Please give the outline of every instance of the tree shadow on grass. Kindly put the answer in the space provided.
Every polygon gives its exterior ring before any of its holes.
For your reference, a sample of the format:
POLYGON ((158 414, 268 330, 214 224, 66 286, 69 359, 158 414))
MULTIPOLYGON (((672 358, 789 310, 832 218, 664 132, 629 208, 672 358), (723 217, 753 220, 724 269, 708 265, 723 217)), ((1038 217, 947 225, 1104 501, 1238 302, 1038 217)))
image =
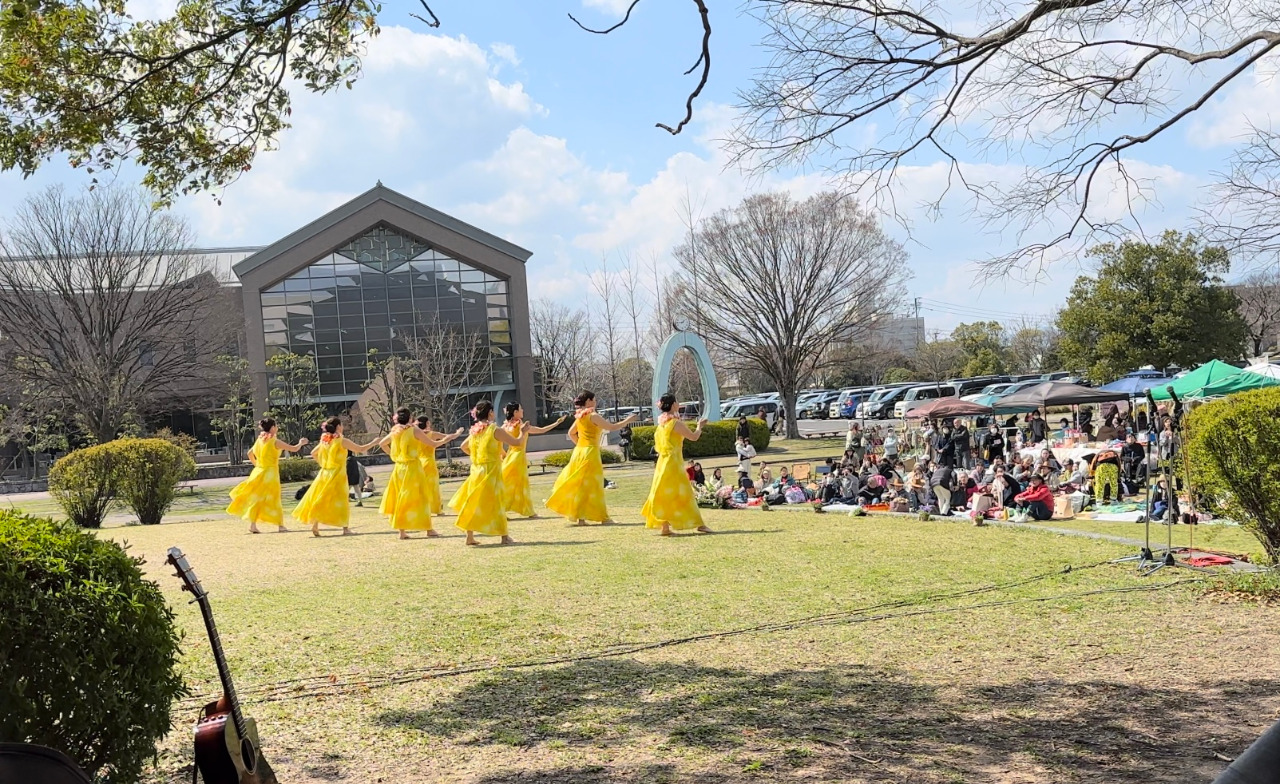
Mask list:
POLYGON ((767 672, 683 664, 650 664, 620 659, 585 662, 561 667, 493 673, 436 704, 417 709, 388 711, 375 718, 380 725, 464 745, 579 750, 571 767, 541 769, 555 754, 530 755, 529 768, 492 773, 479 780, 491 784, 520 781, 549 782, 733 781, 794 775, 821 781, 996 782, 1208 782, 1225 766, 1213 752, 1235 756, 1262 731, 1242 717, 1269 717, 1280 700, 1280 681, 1200 683, 1194 690, 1103 681, 1028 680, 1008 686, 935 687, 895 672, 851 666, 767 672), (582 755, 622 748, 635 761, 631 767, 582 765, 582 755))

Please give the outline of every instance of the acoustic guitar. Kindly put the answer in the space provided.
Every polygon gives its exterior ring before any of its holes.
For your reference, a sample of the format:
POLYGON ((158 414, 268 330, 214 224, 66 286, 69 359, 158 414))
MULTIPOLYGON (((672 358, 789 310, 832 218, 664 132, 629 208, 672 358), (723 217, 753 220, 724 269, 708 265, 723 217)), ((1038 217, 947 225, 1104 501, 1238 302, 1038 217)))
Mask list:
POLYGON ((205 784, 278 784, 275 775, 260 751, 256 722, 243 713, 233 685, 230 670, 225 658, 207 594, 182 552, 176 546, 168 551, 167 562, 174 567, 186 590, 194 596, 193 601, 199 605, 216 663, 223 692, 221 698, 205 706, 195 728, 194 749, 195 764, 205 784))

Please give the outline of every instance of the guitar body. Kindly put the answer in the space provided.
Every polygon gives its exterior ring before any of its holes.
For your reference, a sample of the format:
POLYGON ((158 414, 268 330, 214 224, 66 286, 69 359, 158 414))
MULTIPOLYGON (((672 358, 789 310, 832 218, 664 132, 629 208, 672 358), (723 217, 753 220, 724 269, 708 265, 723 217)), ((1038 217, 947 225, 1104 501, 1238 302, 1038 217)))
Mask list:
POLYGON ((277 784, 277 780, 267 761, 260 753, 256 724, 252 718, 245 718, 245 735, 242 739, 237 730, 223 699, 205 706, 205 716, 200 719, 195 728, 194 749, 195 763, 205 784, 277 784))

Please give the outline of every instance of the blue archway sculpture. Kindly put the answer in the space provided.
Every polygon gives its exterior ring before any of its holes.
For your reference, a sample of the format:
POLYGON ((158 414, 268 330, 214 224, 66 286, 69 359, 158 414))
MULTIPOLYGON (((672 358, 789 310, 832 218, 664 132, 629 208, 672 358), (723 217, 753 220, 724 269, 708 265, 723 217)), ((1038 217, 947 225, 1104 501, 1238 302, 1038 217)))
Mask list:
MULTIPOLYGON (((701 337, 691 332, 682 331, 674 333, 665 340, 660 350, 653 378, 652 397, 654 401, 667 392, 669 388, 671 373, 676 354, 680 349, 689 349, 694 357, 703 390, 702 415, 710 421, 720 421, 720 401, 718 385, 707 347, 701 337)), ((653 410, 653 415, 656 422, 659 412, 655 403, 653 410)))

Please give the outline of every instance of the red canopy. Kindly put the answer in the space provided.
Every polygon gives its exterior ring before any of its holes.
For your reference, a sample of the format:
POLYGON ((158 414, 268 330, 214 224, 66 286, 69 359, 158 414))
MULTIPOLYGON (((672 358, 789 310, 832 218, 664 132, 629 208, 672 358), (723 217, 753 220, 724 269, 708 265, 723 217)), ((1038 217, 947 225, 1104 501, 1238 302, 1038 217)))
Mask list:
POLYGON ((989 415, 993 412, 990 407, 952 397, 939 398, 913 409, 906 414, 906 418, 942 418, 989 415))

